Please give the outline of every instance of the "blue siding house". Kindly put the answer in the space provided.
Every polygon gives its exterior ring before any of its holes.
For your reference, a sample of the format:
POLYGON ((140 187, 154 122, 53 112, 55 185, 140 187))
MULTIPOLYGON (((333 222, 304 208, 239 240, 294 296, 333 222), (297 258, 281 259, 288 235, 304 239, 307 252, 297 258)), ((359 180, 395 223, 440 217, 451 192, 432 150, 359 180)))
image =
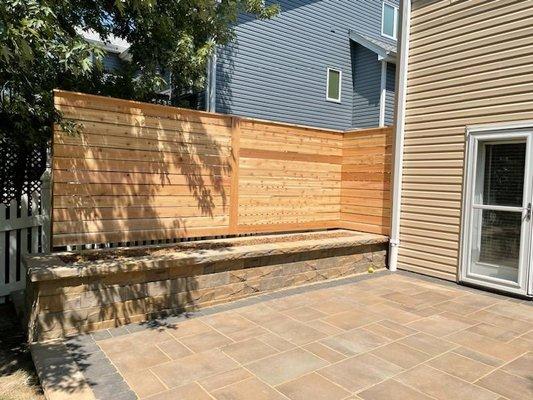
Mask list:
MULTIPOLYGON (((204 93, 186 93, 180 96, 181 105, 216 112, 276 121, 343 130, 391 125, 393 120, 399 0, 265 0, 280 5, 281 12, 271 20, 260 20, 250 15, 242 14, 235 28, 236 38, 231 44, 218 48, 207 73, 207 87, 204 93)), ((104 62, 106 69, 113 70, 129 57, 126 43, 102 44, 107 52, 104 62)), ((86 37, 95 43, 95 35, 86 37)))
POLYGON ((398 26, 398 0, 268 0, 281 6, 281 12, 271 20, 260 20, 248 15, 242 15, 236 27, 236 40, 228 46, 219 48, 208 73, 208 85, 206 99, 206 108, 211 111, 291 123, 338 129, 362 128, 390 125, 393 118, 395 79, 396 41, 398 26))

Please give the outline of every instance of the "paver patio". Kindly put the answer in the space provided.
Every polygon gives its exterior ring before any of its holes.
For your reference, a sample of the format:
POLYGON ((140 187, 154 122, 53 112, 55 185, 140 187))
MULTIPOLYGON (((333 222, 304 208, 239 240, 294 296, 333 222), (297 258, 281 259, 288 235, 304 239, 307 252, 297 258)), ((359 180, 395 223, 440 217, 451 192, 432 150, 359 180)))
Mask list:
POLYGON ((533 398, 533 308, 531 302, 505 297, 406 273, 379 273, 368 279, 346 279, 332 284, 316 285, 278 293, 205 311, 195 318, 171 318, 149 326, 134 325, 75 338, 67 342, 70 353, 77 360, 97 398, 136 398, 155 400, 170 399, 293 399, 362 399, 367 400, 422 399, 505 399, 518 400, 533 398))

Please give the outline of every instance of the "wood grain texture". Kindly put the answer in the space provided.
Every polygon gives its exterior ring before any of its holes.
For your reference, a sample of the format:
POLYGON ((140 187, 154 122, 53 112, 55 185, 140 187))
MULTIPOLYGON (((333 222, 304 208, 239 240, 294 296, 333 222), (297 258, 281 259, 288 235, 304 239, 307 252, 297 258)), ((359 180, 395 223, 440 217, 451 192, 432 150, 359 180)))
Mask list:
POLYGON ((68 135, 57 125, 54 130, 53 151, 53 244, 57 246, 97 243, 151 240, 244 233, 293 231, 342 227, 344 219, 354 229, 377 233, 388 233, 390 201, 390 128, 347 133, 195 111, 62 91, 55 91, 55 106, 65 117, 80 125, 80 134, 68 135))
POLYGON ((344 228, 388 235, 390 230, 390 190, 392 147, 392 128, 386 128, 370 129, 345 133, 343 145, 342 177, 341 190, 341 219, 344 228))
POLYGON ((233 122, 232 117, 122 100, 67 92, 55 92, 55 106, 66 117, 79 125, 81 133, 68 135, 57 125, 54 130, 53 189, 53 242, 55 246, 122 241, 149 240, 227 233, 230 218, 233 160, 232 146, 233 122))
POLYGON ((241 144, 240 159, 241 165, 239 181, 239 226, 242 231, 250 232, 255 231, 261 227, 290 226, 294 227, 317 226, 316 223, 330 226, 330 221, 340 221, 340 206, 339 202, 341 173, 343 134, 313 129, 289 129, 261 121, 243 121, 241 128, 241 144), (259 197, 267 201, 260 206, 254 204, 259 197))

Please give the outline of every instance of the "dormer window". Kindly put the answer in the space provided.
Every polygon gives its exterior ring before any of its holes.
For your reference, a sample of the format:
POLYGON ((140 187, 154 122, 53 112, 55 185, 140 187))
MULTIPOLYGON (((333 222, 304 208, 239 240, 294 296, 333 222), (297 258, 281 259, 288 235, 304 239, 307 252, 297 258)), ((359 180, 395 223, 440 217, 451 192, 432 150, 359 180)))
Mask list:
POLYGON ((395 6, 388 3, 384 2, 382 12, 382 35, 391 39, 397 40, 398 24, 398 7, 395 6))

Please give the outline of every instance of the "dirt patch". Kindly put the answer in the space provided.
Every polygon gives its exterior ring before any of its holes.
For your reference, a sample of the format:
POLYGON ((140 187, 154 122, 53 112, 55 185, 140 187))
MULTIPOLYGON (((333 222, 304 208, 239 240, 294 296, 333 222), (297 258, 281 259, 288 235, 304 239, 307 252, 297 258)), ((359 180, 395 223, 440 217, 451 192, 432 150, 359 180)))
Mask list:
POLYGON ((142 257, 151 256, 156 257, 178 252, 219 249, 229 248, 238 246, 263 244, 272 243, 283 243, 307 240, 315 240, 354 236, 354 233, 333 231, 319 234, 304 233, 287 236, 263 235, 252 238, 241 239, 237 238, 234 240, 225 242, 203 241, 180 243, 172 246, 160 247, 127 248, 110 251, 91 251, 58 256, 64 263, 71 263, 86 262, 104 260, 118 260, 128 258, 142 257))
POLYGON ((17 317, 11 304, 0 305, 0 400, 26 400, 30 399, 41 400, 45 399, 36 375, 28 346, 26 345, 26 341, 17 317))

